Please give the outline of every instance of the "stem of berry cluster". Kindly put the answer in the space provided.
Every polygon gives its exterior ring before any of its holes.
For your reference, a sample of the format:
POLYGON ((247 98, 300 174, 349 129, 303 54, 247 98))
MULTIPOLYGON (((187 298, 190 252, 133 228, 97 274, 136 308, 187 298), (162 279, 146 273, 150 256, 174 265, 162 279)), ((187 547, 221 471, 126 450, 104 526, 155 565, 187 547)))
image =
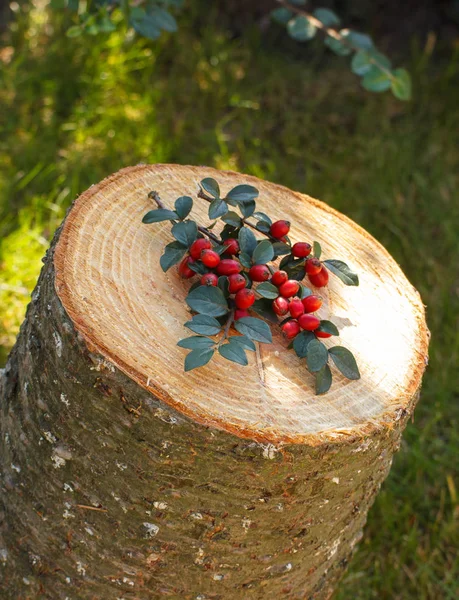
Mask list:
POLYGON ((232 324, 233 324, 234 320, 235 309, 233 308, 232 308, 229 314, 228 319, 226 323, 224 331, 224 335, 222 337, 219 341, 219 345, 228 338, 228 334, 232 324))
MULTIPOLYGON (((197 225, 198 230, 205 235, 210 239, 216 243, 221 245, 223 243, 218 237, 205 227, 197 225)), ((148 193, 148 197, 154 200, 159 208, 167 210, 167 206, 164 204, 159 195, 157 191, 152 191, 148 193)), ((173 221, 174 223, 177 221, 173 221)))
MULTIPOLYGON (((243 224, 247 226, 264 235, 274 242, 278 242, 279 240, 275 238, 268 233, 261 231, 253 224, 248 221, 247 221, 245 217, 244 216, 241 220, 243 224)), ((207 196, 205 194, 201 189, 198 193, 198 197, 205 200, 210 203, 211 203, 214 199, 207 196)))

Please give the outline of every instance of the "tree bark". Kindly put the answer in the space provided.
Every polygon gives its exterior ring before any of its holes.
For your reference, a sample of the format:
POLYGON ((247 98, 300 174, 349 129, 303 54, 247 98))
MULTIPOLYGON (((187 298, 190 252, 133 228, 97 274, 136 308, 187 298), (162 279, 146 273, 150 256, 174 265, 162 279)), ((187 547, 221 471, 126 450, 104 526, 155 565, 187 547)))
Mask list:
MULTIPOLYGON (((120 282, 124 261, 132 260, 148 271, 146 253, 153 253, 162 236, 140 224, 150 189, 158 189, 163 197, 192 193, 199 178, 211 175, 227 184, 254 182, 254 178, 210 169, 159 165, 126 169, 85 193, 75 203, 50 247, 16 344, 0 380, 1 405, 0 594, 3 599, 66 598, 204 599, 329 598, 347 565, 380 486, 387 475, 402 432, 416 404, 427 353, 427 331, 419 298, 387 253, 355 224, 318 202, 256 179, 257 188, 270 191, 286 207, 284 195, 290 195, 290 210, 314 229, 314 215, 354 233, 381 270, 398 278, 399 287, 384 301, 389 305, 406 300, 415 317, 405 316, 408 327, 394 352, 408 353, 406 369, 382 379, 374 364, 363 362, 363 382, 339 383, 329 398, 314 398, 304 368, 300 386, 293 373, 299 362, 277 363, 281 339, 272 348, 260 350, 249 366, 189 375, 176 371, 184 356, 175 345, 187 309, 142 292, 145 271, 138 280, 135 269, 120 282), (103 222, 106 203, 119 202, 119 223, 133 213, 131 235, 120 233, 128 246, 115 253, 116 239, 103 222), (89 224, 104 237, 100 247, 90 248, 89 224), (166 319, 170 327, 170 346, 160 325, 166 319), (126 303, 117 305, 101 281, 126 303), (138 316, 129 329, 123 312, 138 316), (258 398, 254 396, 252 378, 260 382, 258 398), (146 336, 143 342, 134 333, 137 326, 146 336), (295 202, 310 203, 301 212, 295 202), (101 220, 94 222, 94 209, 101 220), (285 367, 289 380, 279 370, 285 367), (149 342, 152 354, 146 358, 149 342)), ((160 295, 167 289, 183 303, 182 283, 156 271, 150 284, 160 295)), ((340 284, 331 285, 328 308, 339 315, 340 284)))

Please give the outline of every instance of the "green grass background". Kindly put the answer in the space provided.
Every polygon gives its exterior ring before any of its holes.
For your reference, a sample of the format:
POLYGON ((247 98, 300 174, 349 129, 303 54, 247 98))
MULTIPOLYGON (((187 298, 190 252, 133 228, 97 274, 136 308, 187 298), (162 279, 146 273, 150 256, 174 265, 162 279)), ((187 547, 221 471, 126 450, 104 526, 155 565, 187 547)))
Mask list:
POLYGON ((391 599, 459 599, 458 409, 459 373, 458 300, 459 160, 459 47, 437 50, 434 43, 423 48, 413 39, 411 54, 403 59, 414 76, 414 101, 404 105, 387 94, 375 95, 362 91, 343 59, 334 58, 315 42, 312 48, 288 43, 277 28, 263 35, 252 29, 239 39, 226 30, 217 15, 196 8, 181 23, 180 35, 164 37, 157 44, 127 37, 122 32, 96 38, 66 39, 60 21, 35 8, 28 19, 20 17, 4 37, 0 55, 0 364, 4 362, 16 335, 50 238, 73 198, 95 182, 122 167, 142 162, 172 162, 209 165, 254 174, 321 198, 362 225, 387 247, 424 298, 432 337, 429 366, 420 403, 389 476, 371 512, 363 540, 337 596, 338 600, 391 599))

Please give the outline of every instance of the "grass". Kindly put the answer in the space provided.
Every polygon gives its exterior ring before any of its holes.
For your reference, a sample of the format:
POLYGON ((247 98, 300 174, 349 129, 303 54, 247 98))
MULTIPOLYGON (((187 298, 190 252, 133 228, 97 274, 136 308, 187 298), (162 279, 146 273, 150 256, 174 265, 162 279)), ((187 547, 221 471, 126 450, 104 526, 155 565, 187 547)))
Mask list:
POLYGON ((57 18, 48 24, 45 13, 35 9, 30 20, 19 19, 0 53, 0 269, 0 340, 3 362, 15 338, 47 244, 74 196, 120 167, 141 162, 174 162, 230 168, 273 180, 323 199, 361 224, 386 246, 400 264, 427 304, 432 340, 429 367, 415 420, 408 428, 391 473, 372 509, 364 538, 338 595, 338 600, 401 599, 454 599, 459 597, 458 519, 459 381, 458 291, 459 151, 459 50, 446 49, 422 52, 414 41, 410 67, 414 75, 414 102, 403 105, 387 95, 371 95, 363 91, 340 59, 332 59, 319 48, 307 49, 281 44, 281 34, 274 31, 264 37, 251 30, 243 39, 234 39, 213 15, 206 15, 208 26, 201 25, 198 12, 182 24, 181 33, 154 43, 127 39, 119 32, 98 39, 68 40, 57 18))

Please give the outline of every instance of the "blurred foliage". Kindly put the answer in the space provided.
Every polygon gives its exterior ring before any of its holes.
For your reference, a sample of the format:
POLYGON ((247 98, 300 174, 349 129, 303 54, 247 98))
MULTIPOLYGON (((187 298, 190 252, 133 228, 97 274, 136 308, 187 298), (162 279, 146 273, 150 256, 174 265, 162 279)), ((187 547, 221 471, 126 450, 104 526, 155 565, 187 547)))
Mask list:
POLYGON ((351 217, 379 239, 401 265, 426 302, 432 338, 429 367, 414 424, 410 424, 390 476, 372 509, 366 533, 337 597, 341 600, 399 599, 454 600, 459 597, 458 519, 459 381, 458 289, 459 157, 459 47, 436 47, 434 37, 422 46, 413 39, 410 70, 414 75, 414 102, 402 104, 389 95, 370 95, 356 87, 354 79, 325 48, 281 44, 275 27, 261 37, 259 31, 249 29, 241 40, 223 27, 218 14, 205 2, 195 4, 183 23, 180 37, 166 34, 156 42, 134 39, 122 29, 99 36, 69 39, 64 35, 70 24, 33 6, 30 15, 18 15, 0 50, 0 331, 4 360, 16 334, 41 264, 45 247, 75 196, 116 169, 141 162, 172 162, 209 165, 251 173, 319 197, 351 217))

